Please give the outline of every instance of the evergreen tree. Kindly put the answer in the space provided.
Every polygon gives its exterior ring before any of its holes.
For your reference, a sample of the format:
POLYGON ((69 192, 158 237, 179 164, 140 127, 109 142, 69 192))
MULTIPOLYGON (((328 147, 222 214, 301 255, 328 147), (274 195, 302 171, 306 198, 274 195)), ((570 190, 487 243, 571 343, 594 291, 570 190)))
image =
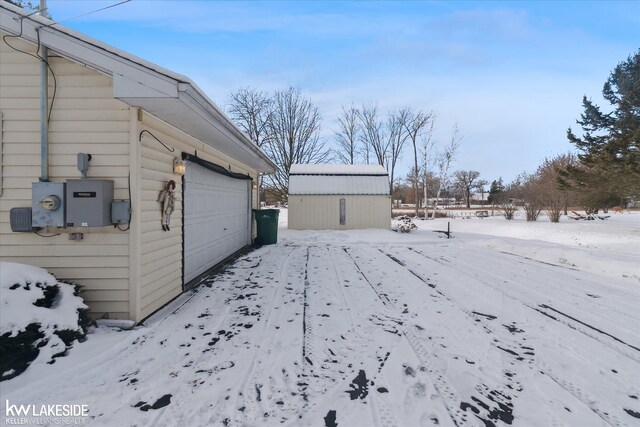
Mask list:
POLYGON ((493 180, 490 186, 488 198, 488 202, 493 205, 501 203, 501 195, 505 192, 505 187, 501 177, 497 180, 493 180))
POLYGON ((578 150, 579 165, 567 167, 561 174, 559 181, 562 186, 574 188, 578 192, 580 200, 585 207, 598 209, 621 203, 624 198, 640 194, 640 50, 625 61, 618 64, 610 75, 603 88, 603 97, 611 106, 611 112, 606 113, 585 96, 582 101, 584 110, 578 123, 581 127, 583 132, 582 136, 577 136, 570 127, 566 133, 569 140, 578 150))

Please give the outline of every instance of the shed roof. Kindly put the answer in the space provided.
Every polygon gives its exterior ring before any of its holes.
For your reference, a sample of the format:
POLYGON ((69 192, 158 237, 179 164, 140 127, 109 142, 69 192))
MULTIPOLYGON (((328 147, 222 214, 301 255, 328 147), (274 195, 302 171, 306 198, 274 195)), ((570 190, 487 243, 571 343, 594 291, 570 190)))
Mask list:
POLYGON ((25 10, 8 3, 0 1, 0 30, 14 35, 21 34, 21 38, 37 44, 38 38, 41 44, 65 57, 113 77, 113 97, 133 106, 139 107, 195 138, 261 172, 275 172, 275 164, 218 108, 195 83, 188 78, 54 22, 38 15, 30 14, 25 10))
POLYGON ((366 165, 334 164, 293 164, 290 169, 290 175, 365 175, 388 176, 387 171, 380 165, 364 164, 366 165))
POLYGON ((342 165, 320 164, 311 165, 303 164, 299 164, 291 166, 289 181, 289 195, 390 195, 388 174, 381 165, 342 165))

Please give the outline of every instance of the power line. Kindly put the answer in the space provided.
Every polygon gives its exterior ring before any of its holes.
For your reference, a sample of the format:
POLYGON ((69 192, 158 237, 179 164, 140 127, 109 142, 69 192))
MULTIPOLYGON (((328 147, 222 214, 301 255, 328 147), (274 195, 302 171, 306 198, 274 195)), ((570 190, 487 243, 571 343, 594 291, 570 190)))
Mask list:
POLYGON ((79 15, 49 24, 42 27, 40 28, 46 28, 65 22, 90 15, 101 11, 116 7, 129 2, 133 0, 123 0, 119 2, 99 9, 98 9, 79 15))

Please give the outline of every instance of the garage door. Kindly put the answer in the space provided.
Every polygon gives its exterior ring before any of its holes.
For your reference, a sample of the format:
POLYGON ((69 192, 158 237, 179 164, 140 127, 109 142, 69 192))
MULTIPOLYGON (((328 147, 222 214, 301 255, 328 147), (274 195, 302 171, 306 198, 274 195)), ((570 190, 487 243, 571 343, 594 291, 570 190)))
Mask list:
POLYGON ((187 283, 250 243, 251 232, 250 211, 250 180, 233 178, 210 170, 193 162, 188 162, 186 169, 184 187, 184 282, 187 283))

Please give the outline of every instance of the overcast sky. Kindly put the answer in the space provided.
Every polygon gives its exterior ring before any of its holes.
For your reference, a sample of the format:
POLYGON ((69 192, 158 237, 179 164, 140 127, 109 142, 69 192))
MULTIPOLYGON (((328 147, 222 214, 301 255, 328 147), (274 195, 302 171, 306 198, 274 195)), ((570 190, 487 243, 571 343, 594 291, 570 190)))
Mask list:
MULTIPOLYGON (((264 91, 296 86, 318 106, 323 116, 322 134, 330 145, 341 105, 377 104, 382 113, 407 106, 437 113, 435 139, 444 145, 454 124, 458 122, 464 139, 453 169, 476 169, 489 181, 501 176, 508 181, 524 170, 533 171, 544 158, 572 150, 566 139, 566 129, 579 117, 583 94, 602 104, 601 88, 614 66, 640 48, 640 2, 505 2, 313 2, 309 1, 271 2, 165 1, 137 0, 79 18, 67 20, 118 1, 47 0, 50 14, 67 26, 177 72, 190 76, 219 106, 225 108, 230 92, 247 85, 264 91)), ((405 151, 401 175, 407 173, 411 152, 405 151)))

